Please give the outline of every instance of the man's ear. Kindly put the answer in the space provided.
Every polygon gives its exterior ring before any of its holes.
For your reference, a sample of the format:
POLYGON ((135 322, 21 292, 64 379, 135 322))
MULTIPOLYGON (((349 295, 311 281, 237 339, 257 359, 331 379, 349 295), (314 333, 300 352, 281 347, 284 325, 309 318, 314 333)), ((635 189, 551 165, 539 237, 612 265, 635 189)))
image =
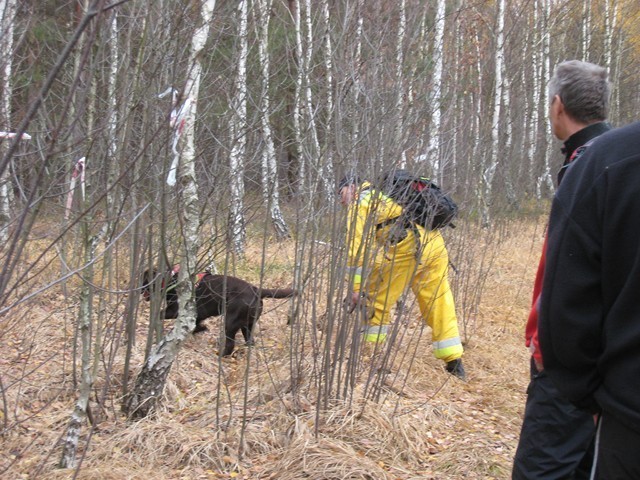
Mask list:
POLYGON ((560 96, 556 94, 553 99, 553 101, 552 106, 556 109, 556 113, 564 113, 565 108, 561 98, 560 96))

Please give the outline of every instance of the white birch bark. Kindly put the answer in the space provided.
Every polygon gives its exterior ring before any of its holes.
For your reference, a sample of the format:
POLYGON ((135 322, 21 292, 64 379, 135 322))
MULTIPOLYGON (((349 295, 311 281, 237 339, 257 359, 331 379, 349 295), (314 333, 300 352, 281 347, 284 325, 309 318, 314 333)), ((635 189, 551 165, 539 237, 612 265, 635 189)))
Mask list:
POLYGON ((493 110, 491 126, 491 147, 489 159, 483 170, 482 175, 483 192, 482 193, 482 222, 483 226, 489 226, 491 222, 490 216, 490 212, 493 178, 499 162, 499 147, 501 110, 503 83, 504 41, 504 20, 505 0, 498 0, 497 4, 495 53, 494 58, 495 63, 494 70, 494 80, 495 86, 493 98, 493 110))
POLYGON ((540 103, 541 73, 540 57, 538 48, 539 30, 538 26, 539 8, 539 0, 533 0, 533 22, 534 28, 530 30, 531 39, 528 44, 531 46, 531 56, 533 77, 531 103, 527 102, 527 107, 525 110, 525 123, 528 118, 528 125, 525 125, 527 142, 527 151, 528 177, 532 182, 535 177, 535 164, 538 141, 538 128, 540 103))
POLYGON ((85 223, 83 227, 85 238, 84 246, 85 254, 84 261, 87 267, 83 272, 82 278, 85 280, 82 286, 80 296, 80 308, 78 319, 79 338, 81 343, 81 377, 77 400, 62 443, 62 454, 59 464, 60 468, 75 468, 77 464, 76 459, 81 430, 88 416, 89 401, 94 377, 92 369, 92 315, 93 311, 92 300, 95 251, 100 239, 100 235, 89 238, 88 233, 89 226, 85 223))
POLYGON ((331 34, 330 13, 328 0, 322 0, 322 13, 325 31, 324 32, 323 52, 325 67, 325 85, 326 91, 325 98, 326 107, 324 143, 321 159, 322 163, 322 176, 324 188, 328 199, 332 199, 335 188, 334 180, 333 152, 332 145, 333 131, 332 127, 333 123, 334 106, 333 95, 334 84, 333 75, 333 49, 331 39, 331 34))
POLYGON ((617 5, 616 0, 605 0, 605 14, 604 49, 604 65, 610 76, 611 74, 611 70, 613 55, 612 47, 613 41, 612 43, 614 32, 616 27, 617 5))
MULTIPOLYGON (((503 59, 502 66, 502 72, 501 76, 503 84, 502 91, 502 113, 504 129, 503 137, 504 139, 504 144, 501 155, 502 158, 511 159, 512 139, 513 131, 511 109, 511 82, 506 63, 506 59, 503 59)), ((513 205, 517 204, 517 197, 513 183, 512 175, 507 174, 504 176, 505 180, 506 195, 509 202, 513 205)), ((502 17, 506 16, 505 12, 502 17)))
POLYGON ((432 77, 431 107, 432 113, 431 123, 429 129, 430 135, 429 144, 427 150, 427 156, 432 168, 432 175, 438 183, 443 184, 443 171, 441 146, 442 98, 444 54, 444 37, 446 4, 445 0, 438 0, 437 5, 437 10, 434 29, 433 50, 432 54, 434 66, 432 77))
MULTIPOLYGON (((354 69, 353 76, 354 85, 353 92, 353 104, 354 108, 358 108, 361 90, 362 89, 360 71, 362 59, 362 44, 364 20, 363 14, 364 6, 364 0, 358 0, 356 7, 357 9, 356 32, 354 50, 353 62, 352 64, 354 69)), ((360 137, 360 122, 355 121, 353 126, 352 145, 357 145, 360 137)))
POLYGON ((178 144, 180 155, 180 178, 183 225, 183 253, 177 288, 180 309, 174 328, 152 349, 136 381, 131 393, 126 397, 124 408, 130 418, 142 418, 152 411, 164 389, 167 376, 183 342, 195 327, 195 306, 192 276, 195 272, 197 257, 197 245, 200 207, 198 199, 195 171, 195 123, 202 68, 199 60, 207 40, 216 0, 204 0, 201 5, 200 25, 193 34, 188 65, 188 72, 184 90, 189 102, 189 107, 185 114, 184 129, 178 144))
POLYGON ((301 22, 300 7, 300 0, 290 0, 290 9, 294 20, 295 42, 295 61, 297 66, 294 95, 293 114, 294 135, 295 143, 294 148, 298 163, 298 193, 304 195, 309 188, 309 184, 307 180, 307 164, 306 159, 302 153, 302 102, 303 80, 303 52, 301 22))
POLYGON ((403 73, 404 61, 404 43, 406 35, 406 4, 405 0, 400 0, 399 5, 399 17, 398 28, 396 36, 396 53, 395 60, 396 64, 395 81, 396 100, 395 101, 395 120, 394 124, 392 148, 396 149, 400 149, 400 158, 396 160, 402 167, 406 162, 403 146, 404 142, 402 141, 403 123, 404 116, 403 114, 405 90, 404 85, 404 77, 403 73))
MULTIPOLYGON (((0 131, 11 132, 11 98, 13 90, 12 83, 13 44, 14 24, 16 13, 16 0, 0 0, 0 73, 1 77, 0 90, 0 131)), ((4 245, 8 239, 8 227, 10 220, 11 194, 9 169, 5 168, 0 174, 0 243, 4 245)), ((8 153, 9 138, 0 138, 0 160, 8 153)))
MULTIPOLYGON (((110 61, 108 83, 108 91, 109 115, 107 127, 108 131, 108 156, 106 168, 108 169, 107 177, 110 185, 113 183, 113 179, 118 177, 118 163, 116 160, 118 157, 118 143, 117 126, 119 122, 118 116, 117 81, 117 77, 119 66, 119 55, 117 9, 113 9, 109 26, 109 51, 110 61)), ((115 190, 110 188, 107 194, 107 203, 110 214, 115 203, 115 190)), ((105 222, 105 227, 110 223, 105 222)))
POLYGON ((239 42, 239 54, 237 60, 237 66, 234 84, 234 96, 231 102, 231 119, 230 126, 232 145, 230 156, 230 180, 231 192, 230 225, 232 246, 235 253, 243 256, 246 239, 246 228, 244 214, 244 173, 246 148, 247 98, 247 74, 246 70, 248 51, 247 31, 248 19, 248 0, 241 0, 238 5, 239 27, 237 35, 239 42))
MULTIPOLYGON (((482 156, 481 151, 481 136, 480 119, 482 115, 483 108, 482 93, 484 79, 483 70, 483 62, 480 47, 480 40, 477 27, 475 27, 474 36, 475 53, 476 57, 475 67, 475 71, 478 81, 478 85, 477 90, 472 93, 473 97, 473 103, 475 106, 475 111, 472 117, 473 121, 472 128, 473 132, 472 136, 475 140, 472 147, 471 158, 479 158, 482 156)), ((478 191, 476 196, 478 198, 482 198, 482 192, 478 191)), ((484 165, 483 163, 481 166, 481 170, 484 165)), ((483 183, 479 182, 479 186, 483 183)))
MULTIPOLYGON (((547 86, 551 76, 550 53, 550 16, 551 0, 542 0, 542 8, 543 6, 542 17, 543 26, 542 33, 542 62, 543 72, 540 83, 546 87, 542 89, 542 94, 541 105, 544 109, 548 109, 549 103, 549 94, 547 86)), ((552 136, 550 121, 545 122, 545 137, 547 147, 545 151, 543 171, 536 183, 536 194, 538 199, 542 198, 543 188, 545 185, 551 194, 555 191, 553 180, 551 173, 550 160, 552 153, 552 136)))
POLYGON ((591 8, 592 0, 583 0, 583 10, 582 33, 582 61, 589 61, 589 53, 591 41, 591 28, 592 12, 591 8))
POLYGON ((333 173, 330 178, 325 178, 317 129, 312 87, 312 83, 310 78, 311 68, 311 62, 313 50, 313 28, 311 10, 311 0, 305 0, 305 17, 304 15, 306 37, 302 65, 302 70, 304 90, 304 113, 305 129, 310 135, 310 143, 308 147, 310 154, 310 163, 313 167, 315 176, 321 182, 326 199, 334 197, 333 173))
MULTIPOLYGON (((454 108, 452 114, 452 134, 451 143, 452 147, 451 154, 451 178, 450 185, 456 186, 458 182, 458 132, 460 123, 459 119, 465 110, 464 100, 464 96, 456 95, 454 108)), ((453 85, 457 86, 461 77, 462 61, 462 30, 460 20, 456 14, 454 35, 455 49, 455 62, 457 66, 454 70, 453 85)), ((456 7, 459 14, 461 3, 459 2, 456 7)), ((441 182, 442 187, 446 185, 445 182, 441 182)))
POLYGON ((611 121, 615 124, 619 124, 620 104, 620 89, 621 63, 624 56, 621 52, 624 52, 624 35, 619 31, 617 45, 617 53, 615 63, 616 66, 611 79, 612 89, 612 94, 610 116, 611 121))
POLYGON ((258 21, 259 37, 258 48, 262 79, 261 112, 261 122, 264 147, 262 151, 263 191, 264 204, 269 206, 270 216, 278 238, 282 239, 290 237, 289 229, 280 209, 278 172, 270 117, 271 108, 270 103, 269 89, 270 61, 268 47, 271 0, 256 0, 256 7, 258 14, 258 21))

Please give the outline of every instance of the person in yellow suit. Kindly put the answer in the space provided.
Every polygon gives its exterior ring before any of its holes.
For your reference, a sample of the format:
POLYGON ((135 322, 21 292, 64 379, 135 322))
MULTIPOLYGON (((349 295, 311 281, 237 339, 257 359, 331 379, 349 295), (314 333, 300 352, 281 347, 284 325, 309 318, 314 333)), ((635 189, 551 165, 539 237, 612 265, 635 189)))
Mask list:
POLYGON ((423 318, 432 330, 433 349, 435 357, 444 361, 448 372, 463 380, 467 377, 462 362, 463 348, 460 338, 453 296, 448 280, 449 257, 439 230, 428 231, 420 225, 404 225, 401 220, 394 222, 402 213, 402 207, 391 198, 365 181, 361 181, 356 175, 347 175, 339 182, 338 189, 342 205, 348 208, 347 231, 347 249, 348 275, 352 288, 346 302, 351 309, 365 301, 368 320, 363 331, 365 342, 384 342, 389 331, 391 305, 395 305, 407 287, 411 288, 417 300, 423 318))

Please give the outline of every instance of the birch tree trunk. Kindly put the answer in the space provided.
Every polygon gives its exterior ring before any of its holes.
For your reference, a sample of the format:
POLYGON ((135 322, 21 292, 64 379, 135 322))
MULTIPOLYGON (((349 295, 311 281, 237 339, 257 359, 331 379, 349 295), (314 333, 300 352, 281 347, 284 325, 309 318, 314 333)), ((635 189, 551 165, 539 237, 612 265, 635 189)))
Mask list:
POLYGON ((323 51, 325 72, 326 104, 324 143, 321 157, 322 167, 322 176, 324 188, 328 199, 332 199, 335 187, 334 180, 333 150, 332 145, 333 135, 333 131, 332 127, 333 123, 334 105, 333 96, 334 83, 333 78, 333 49, 331 39, 331 31, 330 14, 328 0, 322 0, 322 15, 325 29, 324 34, 323 51))
POLYGON ((302 55, 303 50, 302 43, 302 38, 300 8, 300 0, 289 0, 289 8, 294 21, 295 43, 295 63, 297 67, 296 72, 292 117, 294 132, 294 149, 298 164, 298 194, 304 195, 309 187, 307 176, 307 164, 306 159, 302 154, 302 116, 301 111, 303 82, 302 55))
POLYGON ((393 142, 392 144, 394 149, 400 149, 400 158, 395 160, 400 166, 404 166, 406 163, 402 139, 403 126, 404 94, 405 94, 403 68, 404 66, 404 42, 406 34, 406 4, 405 0, 400 0, 399 5, 399 17, 398 28, 396 36, 396 53, 395 60, 396 64, 395 81, 396 100, 395 103, 395 118, 393 134, 393 142))
POLYGON ((80 384, 78 392, 78 398, 63 440, 63 449, 61 459, 59 463, 60 468, 76 468, 76 457, 81 429, 88 415, 89 401, 94 378, 92 366, 92 341, 93 287, 94 267, 95 251, 100 239, 99 235, 91 237, 89 231, 89 222, 84 220, 82 228, 84 239, 83 244, 85 254, 84 259, 85 268, 82 276, 83 280, 80 296, 80 309, 78 319, 79 336, 81 344, 81 367, 80 384))
POLYGON ((244 175, 246 146, 247 102, 247 77, 246 68, 248 52, 247 30, 248 18, 248 0, 241 0, 238 7, 239 23, 238 37, 239 45, 239 54, 237 60, 237 66, 234 84, 234 96, 231 101, 231 119, 230 126, 232 145, 230 156, 230 182, 231 192, 230 229, 232 246, 235 253, 242 256, 244 252, 246 237, 246 228, 244 214, 244 175))
MULTIPOLYGON (((502 95, 503 108, 504 140, 504 146, 501 155, 502 158, 511 159, 512 139, 513 133, 511 111, 511 83, 506 65, 506 60, 502 61, 502 73, 501 77, 503 82, 502 95)), ((507 199, 511 205, 517 205, 518 201, 513 182, 512 174, 505 173, 504 177, 507 199)), ((510 172, 512 169, 505 169, 505 172, 510 172)))
POLYGON ((192 277, 196 270, 200 205, 199 206, 195 173, 195 124, 202 66, 200 62, 201 54, 207 40, 216 0, 204 0, 201 5, 201 24, 195 31, 192 38, 188 72, 184 90, 185 94, 189 100, 185 118, 184 130, 178 143, 180 158, 180 181, 183 222, 183 253, 177 288, 179 305, 179 315, 172 330, 153 348, 135 382, 134 388, 126 398, 123 408, 130 418, 141 418, 147 416, 154 408, 164 389, 167 377, 183 342, 195 327, 195 311, 194 288, 192 277))
POLYGON ((482 224, 486 227, 490 226, 491 220, 490 208, 491 204, 493 178, 499 162, 499 154, 500 122, 503 82, 502 77, 503 73, 504 51, 504 20, 505 0, 498 0, 497 4, 495 54, 494 79, 495 86, 493 98, 493 111, 491 127, 491 147, 489 159, 483 170, 482 175, 483 192, 482 193, 482 224))
POLYGON ((304 92, 304 109, 305 131, 310 134, 310 143, 308 147, 310 154, 311 165, 314 169, 315 179, 314 184, 321 183, 324 194, 327 199, 332 198, 334 194, 333 173, 331 172, 331 178, 325 178, 325 170, 322 158, 316 122, 311 76, 311 64, 313 49, 313 27, 311 11, 311 0, 305 0, 305 9, 304 14, 306 39, 305 40, 302 61, 302 77, 304 92))
MULTIPOLYGON (((452 147, 451 152, 451 174, 450 185, 455 186, 458 184, 458 137, 460 125, 459 119, 465 110, 465 104, 464 96, 456 95, 453 112, 451 117, 452 125, 451 124, 452 132, 451 143, 452 147)), ((462 57, 462 30, 460 18, 456 18, 455 22, 454 37, 455 46, 454 48, 456 64, 460 65, 462 57)), ((462 67, 454 68, 453 84, 458 86, 459 80, 462 76, 462 67)), ((461 2, 458 2, 456 6, 457 12, 460 13, 461 2)), ((440 183, 443 187, 444 182, 440 183)))
POLYGON ((539 32, 538 24, 539 8, 539 0, 533 0, 533 25, 536 27, 530 30, 531 39, 528 43, 531 47, 532 72, 533 72, 531 101, 525 111, 525 118, 528 119, 528 125, 525 125, 528 141, 527 148, 528 180, 534 181, 536 172, 535 168, 538 139, 539 110, 540 106, 541 71, 540 58, 538 46, 539 32))
MULTIPOLYGON (((475 65, 475 72, 478 84, 477 88, 473 93, 472 106, 473 110, 472 137, 474 139, 472 147, 471 158, 483 158, 483 153, 481 149, 482 132, 480 122, 483 109, 483 101, 482 92, 484 79, 483 70, 483 61, 481 51, 479 34, 477 26, 475 25, 474 40, 476 60, 475 65)), ((476 183, 481 186, 476 193, 476 198, 482 198, 482 181, 476 183)), ((483 161, 480 166, 480 174, 481 176, 484 165, 483 161)))
MULTIPOLYGON (((364 18, 363 19, 364 0, 358 0, 356 5, 357 13, 356 28, 355 45, 352 47, 354 52, 352 65, 354 70, 353 76, 354 88, 352 89, 353 93, 353 105, 356 109, 359 103, 361 88, 361 73, 360 73, 362 58, 362 45, 364 18)), ((360 122, 355 121, 353 126, 352 145, 357 145, 360 137, 360 122)))
POLYGON ((430 127, 429 126, 430 138, 427 153, 428 159, 432 168, 432 175, 441 186, 443 183, 443 173, 441 157, 441 140, 442 128, 441 124, 442 112, 442 96, 443 76, 444 54, 444 37, 446 4, 445 0, 438 0, 437 5, 437 10, 434 29, 433 58, 434 68, 432 76, 432 86, 431 99, 432 115, 430 127))
POLYGON ((604 65, 610 75, 611 75, 612 59, 613 59, 612 42, 614 33, 616 26, 617 8, 617 4, 616 0, 605 0, 605 10, 604 53, 604 65))
MULTIPOLYGON (((0 90, 0 131, 11 132, 11 112, 12 80, 13 45, 14 24, 16 13, 16 0, 0 0, 0 73, 1 77, 0 90)), ((0 175, 0 244, 4 245, 7 241, 9 236, 8 227, 10 220, 11 190, 10 186, 9 169, 5 168, 0 175)), ((7 134, 6 138, 0 137, 0 158, 4 158, 7 153, 10 140, 7 134)))
POLYGON ((582 61, 589 61, 589 53, 591 41, 591 8, 592 0, 583 0, 583 10, 582 33, 582 61))
MULTIPOLYGON (((106 176, 109 185, 114 184, 113 180, 118 177, 118 162, 116 161, 118 153, 118 141, 117 126, 119 122, 118 113, 118 108, 116 95, 117 91, 117 76, 119 68, 119 54, 118 33, 117 10, 114 9, 111 14, 111 18, 109 24, 109 62, 110 60, 108 83, 108 99, 109 103, 107 144, 108 160, 105 166, 107 170, 106 176)), ((115 202, 114 194, 115 190, 110 189, 107 194, 107 208, 110 215, 115 202)))
POLYGON ((619 124, 620 106, 620 93, 621 63, 624 55, 620 53, 624 51, 624 35, 619 31, 617 45, 617 54, 615 63, 616 65, 613 76, 611 80, 613 93, 612 94, 610 116, 611 121, 615 124, 619 124))
POLYGON ((271 0, 256 0, 256 6, 258 14, 258 25, 260 38, 258 43, 259 57, 261 67, 262 83, 261 108, 261 119, 264 147, 262 152, 263 194, 265 205, 269 206, 270 216, 278 239, 290 238, 290 232, 280 208, 278 171, 272 132, 270 115, 271 111, 269 89, 270 61, 268 47, 271 0))
MULTIPOLYGON (((93 321, 93 294, 94 262, 96 249, 100 240, 108 237, 108 231, 112 223, 106 220, 99 234, 92 236, 90 232, 90 222, 85 219, 82 223, 85 271, 82 276, 83 280, 80 296, 80 311, 78 321, 79 336, 81 344, 81 370, 78 397, 63 442, 63 449, 59 467, 64 468, 75 468, 81 429, 89 413, 89 398, 100 360, 102 337, 102 327, 99 320, 96 327, 93 321), (95 341, 92 341, 92 332, 95 332, 95 341)), ((114 176, 112 170, 116 168, 117 142, 116 128, 117 124, 116 83, 118 67, 117 17, 115 9, 111 14, 108 22, 109 72, 107 83, 109 110, 107 123, 108 139, 107 147, 108 157, 104 166, 107 185, 112 185, 114 176)), ((107 204, 108 218, 111 218, 111 213, 114 202, 112 189, 108 189, 107 204)), ((110 254, 104 259, 103 272, 110 270, 110 254)), ((89 131, 93 130, 91 126, 95 112, 89 108, 89 131)), ((82 196, 84 201, 84 185, 81 185, 82 196)), ((85 160, 83 173, 87 171, 87 164, 85 160)), ((92 98, 99 98, 96 94, 92 98)))
MULTIPOLYGON (((543 27, 542 32, 542 61, 541 65, 543 69, 540 83, 545 86, 542 90, 542 97, 541 104, 545 110, 548 108, 550 102, 548 88, 546 88, 551 76, 550 53, 550 4, 551 0, 542 0, 543 11, 542 16, 543 27)), ((543 171, 536 183, 536 192, 538 199, 542 198, 544 185, 548 190, 552 195, 555 190, 553 180, 551 175, 550 160, 552 154, 551 150, 552 144, 552 135, 550 121, 545 122, 545 137, 546 145, 543 171)))

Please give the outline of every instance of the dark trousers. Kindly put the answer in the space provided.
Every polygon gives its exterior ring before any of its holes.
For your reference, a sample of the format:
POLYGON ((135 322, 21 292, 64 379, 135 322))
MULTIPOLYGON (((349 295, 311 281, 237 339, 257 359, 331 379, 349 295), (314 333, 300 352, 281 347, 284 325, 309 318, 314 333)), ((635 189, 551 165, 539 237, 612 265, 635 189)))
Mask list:
POLYGON ((589 479, 593 457, 593 445, 595 434, 595 425, 592 415, 575 407, 560 394, 544 371, 538 373, 532 359, 531 372, 531 379, 528 389, 523 423, 520 438, 513 465, 512 478, 518 480, 589 479))
POLYGON ((640 480, 640 432, 631 429, 624 423, 606 412, 601 415, 596 440, 596 479, 603 480, 640 480))

